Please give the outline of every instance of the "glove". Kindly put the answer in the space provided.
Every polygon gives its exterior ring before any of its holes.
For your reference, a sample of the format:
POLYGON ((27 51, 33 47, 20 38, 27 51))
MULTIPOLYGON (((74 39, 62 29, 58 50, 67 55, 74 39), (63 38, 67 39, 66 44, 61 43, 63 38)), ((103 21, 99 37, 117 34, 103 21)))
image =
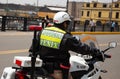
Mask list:
POLYGON ((96 48, 92 48, 91 47, 90 52, 93 56, 99 54, 100 50, 96 48))
POLYGON ((104 57, 103 51, 102 53, 99 49, 95 48, 93 48, 91 49, 91 53, 93 57, 94 58, 95 58, 100 61, 104 61, 105 60, 104 57))

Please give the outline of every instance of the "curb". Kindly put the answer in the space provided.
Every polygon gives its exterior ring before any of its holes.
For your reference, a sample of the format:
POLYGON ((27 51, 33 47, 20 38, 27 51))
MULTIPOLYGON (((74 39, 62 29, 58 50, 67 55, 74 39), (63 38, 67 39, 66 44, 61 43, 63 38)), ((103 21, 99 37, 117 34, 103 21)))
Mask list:
POLYGON ((119 34, 120 34, 120 32, 70 32, 73 34, 90 34, 97 35, 95 34, 99 35, 106 34, 106 35, 111 34, 116 34, 114 35, 119 34))

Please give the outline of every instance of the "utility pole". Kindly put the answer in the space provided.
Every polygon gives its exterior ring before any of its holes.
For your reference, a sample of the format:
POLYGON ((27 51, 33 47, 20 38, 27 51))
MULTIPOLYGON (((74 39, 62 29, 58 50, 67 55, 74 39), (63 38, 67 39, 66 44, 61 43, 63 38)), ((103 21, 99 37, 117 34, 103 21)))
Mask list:
POLYGON ((8 0, 7 0, 6 7, 6 17, 8 14, 8 0))
POLYGON ((109 15, 110 20, 110 24, 112 20, 112 16, 113 6, 113 0, 111 2, 110 13, 110 17, 109 15))
POLYGON ((69 0, 67 0, 66 7, 66 12, 68 12, 68 6, 69 0))
POLYGON ((37 8, 38 6, 39 1, 37 0, 37 8))
POLYGON ((36 13, 38 18, 39 7, 38 4, 39 6, 39 0, 37 0, 36 9, 36 13))

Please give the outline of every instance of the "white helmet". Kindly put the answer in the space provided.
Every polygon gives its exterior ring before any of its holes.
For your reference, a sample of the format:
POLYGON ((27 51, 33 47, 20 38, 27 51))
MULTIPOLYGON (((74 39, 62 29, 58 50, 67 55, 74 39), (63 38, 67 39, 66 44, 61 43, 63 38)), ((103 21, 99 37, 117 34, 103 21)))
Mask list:
POLYGON ((53 20, 54 23, 59 24, 64 22, 65 21, 71 21, 69 14, 65 12, 59 12, 55 14, 53 20))

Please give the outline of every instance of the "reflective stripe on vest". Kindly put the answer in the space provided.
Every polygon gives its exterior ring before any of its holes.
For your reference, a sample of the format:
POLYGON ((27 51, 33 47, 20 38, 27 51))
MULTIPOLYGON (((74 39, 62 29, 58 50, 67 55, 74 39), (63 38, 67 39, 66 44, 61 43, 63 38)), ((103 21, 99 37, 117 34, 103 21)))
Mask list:
POLYGON ((60 48, 60 44, 63 37, 66 32, 58 28, 54 27, 47 27, 49 28, 45 28, 42 32, 40 38, 40 45, 52 48, 59 49, 60 48))

